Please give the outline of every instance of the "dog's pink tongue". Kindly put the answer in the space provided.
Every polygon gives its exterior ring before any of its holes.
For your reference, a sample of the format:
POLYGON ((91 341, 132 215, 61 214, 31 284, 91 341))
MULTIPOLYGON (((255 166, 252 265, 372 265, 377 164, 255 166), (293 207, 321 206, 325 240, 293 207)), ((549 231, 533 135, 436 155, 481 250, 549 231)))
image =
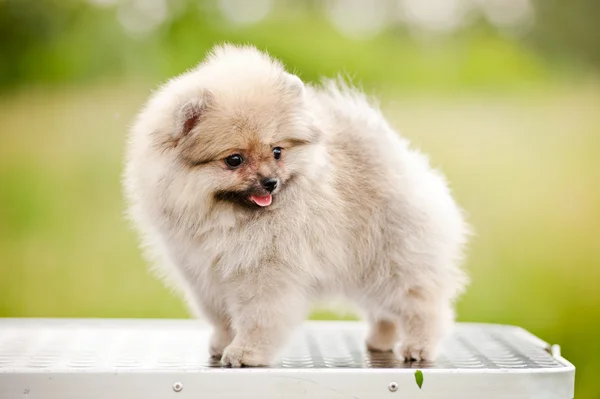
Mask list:
POLYGON ((265 207, 270 205, 272 201, 272 197, 269 193, 269 195, 263 196, 259 196, 251 195, 251 199, 258 205, 262 207, 265 207))

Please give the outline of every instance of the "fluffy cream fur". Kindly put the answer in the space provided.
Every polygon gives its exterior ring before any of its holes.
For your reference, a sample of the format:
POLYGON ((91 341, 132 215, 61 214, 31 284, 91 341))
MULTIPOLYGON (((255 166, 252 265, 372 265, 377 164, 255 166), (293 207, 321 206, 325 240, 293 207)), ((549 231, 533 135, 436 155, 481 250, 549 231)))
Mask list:
POLYGON ((416 151, 390 127, 378 109, 370 105, 363 94, 341 82, 327 80, 319 87, 304 85, 299 78, 286 72, 280 63, 251 47, 217 46, 201 65, 170 81, 154 93, 131 129, 124 182, 131 216, 143 238, 144 248, 163 278, 182 294, 194 313, 207 319, 215 326, 209 352, 233 367, 271 364, 292 330, 305 319, 313 302, 341 296, 359 306, 372 326, 366 344, 371 350, 388 351, 395 346, 397 355, 404 359, 433 359, 437 345, 453 321, 453 303, 467 281, 459 266, 468 228, 441 175, 430 167, 425 156, 416 151), (259 177, 274 176, 280 181, 270 206, 259 207, 229 194, 257 191, 259 177), (234 152, 244 155, 245 164, 238 169, 227 168, 223 160, 234 152), (281 160, 273 160, 272 147, 283 147, 281 160))

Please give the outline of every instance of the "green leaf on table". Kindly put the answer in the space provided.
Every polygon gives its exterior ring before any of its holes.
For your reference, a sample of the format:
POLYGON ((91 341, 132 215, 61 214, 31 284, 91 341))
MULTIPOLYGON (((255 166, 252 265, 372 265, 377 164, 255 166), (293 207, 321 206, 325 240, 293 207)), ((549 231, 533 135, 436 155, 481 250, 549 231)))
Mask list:
POLYGON ((422 388, 423 381, 424 379, 423 374, 421 370, 416 370, 415 373, 415 380, 417 384, 420 389, 422 388))

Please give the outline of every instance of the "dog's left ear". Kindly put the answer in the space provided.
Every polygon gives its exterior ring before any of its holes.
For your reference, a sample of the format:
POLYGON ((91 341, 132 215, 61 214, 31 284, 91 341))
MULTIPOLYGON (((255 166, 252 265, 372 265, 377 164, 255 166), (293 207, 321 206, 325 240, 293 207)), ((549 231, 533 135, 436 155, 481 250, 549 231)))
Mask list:
POLYGON ((302 97, 304 97, 306 89, 304 84, 302 80, 297 76, 293 74, 287 73, 286 74, 287 86, 289 89, 290 93, 302 97))

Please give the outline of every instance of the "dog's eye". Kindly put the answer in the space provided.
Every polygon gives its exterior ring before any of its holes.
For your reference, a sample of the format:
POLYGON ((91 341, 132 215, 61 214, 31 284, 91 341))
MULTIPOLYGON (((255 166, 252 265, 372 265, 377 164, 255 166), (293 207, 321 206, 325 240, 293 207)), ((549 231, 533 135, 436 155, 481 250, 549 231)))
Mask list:
POLYGON ((228 156, 225 160, 226 165, 232 168, 236 168, 240 166, 243 162, 243 157, 239 154, 235 154, 228 156))
POLYGON ((281 158, 282 152, 282 148, 280 147, 275 147, 273 150, 273 155, 275 159, 275 160, 279 160, 281 158))

